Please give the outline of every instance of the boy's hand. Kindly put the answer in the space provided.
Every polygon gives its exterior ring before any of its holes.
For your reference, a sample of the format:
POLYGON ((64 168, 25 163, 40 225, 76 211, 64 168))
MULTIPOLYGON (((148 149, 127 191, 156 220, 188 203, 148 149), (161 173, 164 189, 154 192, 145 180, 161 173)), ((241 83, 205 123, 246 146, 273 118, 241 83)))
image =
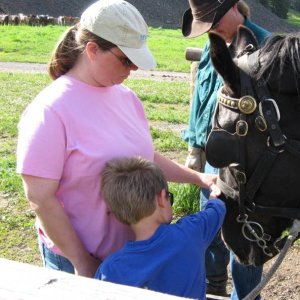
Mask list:
POLYGON ((221 195, 221 191, 216 184, 212 184, 214 185, 211 185, 210 189, 211 191, 209 198, 211 199, 212 198, 216 198, 221 195))

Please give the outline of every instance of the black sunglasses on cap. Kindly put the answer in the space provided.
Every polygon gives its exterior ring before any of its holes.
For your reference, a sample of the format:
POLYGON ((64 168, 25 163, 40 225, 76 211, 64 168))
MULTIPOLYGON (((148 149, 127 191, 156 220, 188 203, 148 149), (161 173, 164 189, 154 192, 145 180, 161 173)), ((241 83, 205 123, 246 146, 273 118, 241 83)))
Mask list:
POLYGON ((123 65, 123 66, 128 67, 130 67, 134 65, 133 63, 129 58, 125 57, 121 57, 114 53, 112 50, 108 49, 108 51, 116 57, 123 65))

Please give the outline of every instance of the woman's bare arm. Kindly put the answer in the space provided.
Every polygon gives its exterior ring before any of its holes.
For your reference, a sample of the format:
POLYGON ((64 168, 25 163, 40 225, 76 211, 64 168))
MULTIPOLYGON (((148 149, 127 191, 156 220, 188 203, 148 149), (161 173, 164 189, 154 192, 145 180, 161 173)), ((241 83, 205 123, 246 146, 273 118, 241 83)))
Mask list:
POLYGON ((54 243, 72 263, 78 275, 92 277, 100 263, 100 261, 90 255, 85 248, 70 222, 68 217, 64 211, 56 196, 56 192, 60 181, 32 176, 22 174, 23 183, 26 196, 29 201, 32 208, 35 211, 43 229, 54 243))
POLYGON ((155 152, 154 157, 154 161, 163 171, 168 181, 176 182, 181 183, 188 183, 195 184, 199 186, 204 188, 218 190, 215 184, 216 183, 217 175, 211 174, 201 173, 186 167, 175 162, 163 156, 157 152, 155 152))

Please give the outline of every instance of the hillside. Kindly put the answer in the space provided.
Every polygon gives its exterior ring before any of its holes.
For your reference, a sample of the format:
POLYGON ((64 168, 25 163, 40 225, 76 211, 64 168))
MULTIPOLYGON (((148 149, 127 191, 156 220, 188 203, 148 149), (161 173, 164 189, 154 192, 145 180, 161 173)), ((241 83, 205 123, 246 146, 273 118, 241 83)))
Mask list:
MULTIPOLYGON (((94 0, 40 0, 0 0, 0 5, 7 13, 14 14, 18 13, 31 14, 47 14, 56 17, 60 15, 75 16, 80 16, 83 10, 90 4, 94 2, 94 0)), ((148 24, 153 27, 178 28, 180 27, 182 14, 188 7, 188 0, 127 0, 140 10, 148 24)), ((252 12, 252 20, 269 30, 275 32, 282 32, 299 31, 299 28, 292 25, 288 24, 283 20, 279 18, 270 11, 260 4, 258 0, 246 0, 250 7, 252 12)))

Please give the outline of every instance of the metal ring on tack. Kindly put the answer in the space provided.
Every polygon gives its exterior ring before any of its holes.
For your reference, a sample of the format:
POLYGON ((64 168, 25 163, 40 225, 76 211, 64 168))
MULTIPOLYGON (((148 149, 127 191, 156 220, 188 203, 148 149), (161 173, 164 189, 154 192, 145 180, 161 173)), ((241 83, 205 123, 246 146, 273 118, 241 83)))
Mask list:
POLYGON ((248 215, 246 214, 242 214, 244 215, 239 214, 236 219, 236 220, 238 223, 242 223, 247 222, 248 218, 248 215))
POLYGON ((259 240, 263 240, 265 244, 266 242, 262 239, 263 233, 264 231, 262 226, 259 223, 255 222, 245 222, 245 223, 242 228, 242 232, 244 237, 248 240, 253 242, 257 242, 257 244, 259 240), (261 236, 259 236, 257 232, 253 229, 251 225, 255 225, 261 231, 260 234, 261 236), (249 237, 246 233, 245 228, 246 226, 249 231, 249 233, 253 235, 255 237, 253 238, 249 237), (252 231, 256 234, 254 234, 251 232, 252 231))
POLYGON ((270 257, 273 257, 274 256, 269 247, 267 246, 263 247, 262 249, 264 253, 265 254, 270 257))

